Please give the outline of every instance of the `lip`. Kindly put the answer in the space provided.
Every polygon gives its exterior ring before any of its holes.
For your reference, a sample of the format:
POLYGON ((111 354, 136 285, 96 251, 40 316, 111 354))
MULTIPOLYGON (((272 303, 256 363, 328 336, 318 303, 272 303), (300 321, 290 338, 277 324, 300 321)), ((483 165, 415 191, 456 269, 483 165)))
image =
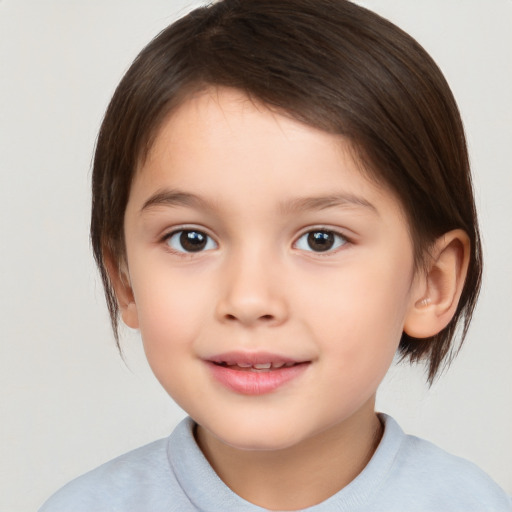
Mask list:
POLYGON ((299 360, 271 353, 261 352, 250 353, 230 352, 209 357, 205 361, 214 379, 230 390, 240 394, 249 395, 261 395, 273 392, 301 375, 308 368, 310 361, 299 360), (267 365, 271 363, 271 367, 258 369, 251 367, 255 365, 267 365))

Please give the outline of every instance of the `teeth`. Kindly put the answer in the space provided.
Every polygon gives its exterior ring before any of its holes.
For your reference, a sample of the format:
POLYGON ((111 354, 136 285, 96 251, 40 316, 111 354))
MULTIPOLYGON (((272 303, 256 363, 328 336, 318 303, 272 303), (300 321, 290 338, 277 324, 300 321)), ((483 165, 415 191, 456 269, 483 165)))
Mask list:
POLYGON ((247 369, 251 368, 257 370, 262 370, 277 369, 285 367, 287 368, 295 365, 294 362, 283 363, 285 362, 273 362, 252 364, 243 362, 224 361, 219 363, 222 366, 230 367, 232 368, 236 367, 240 368, 247 369))

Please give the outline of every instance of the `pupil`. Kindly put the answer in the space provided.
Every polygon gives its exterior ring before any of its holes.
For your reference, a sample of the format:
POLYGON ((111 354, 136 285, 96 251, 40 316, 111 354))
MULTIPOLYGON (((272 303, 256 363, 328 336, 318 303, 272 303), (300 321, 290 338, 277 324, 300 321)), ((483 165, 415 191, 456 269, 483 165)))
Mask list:
POLYGON ((313 232, 308 234, 308 244, 312 250, 319 252, 326 251, 332 248, 334 241, 334 237, 333 233, 329 232, 321 231, 313 232))
POLYGON ((180 242, 183 248, 187 251, 192 252, 196 252, 201 251, 205 247, 207 240, 207 236, 201 232, 193 231, 183 231, 180 237, 180 242))

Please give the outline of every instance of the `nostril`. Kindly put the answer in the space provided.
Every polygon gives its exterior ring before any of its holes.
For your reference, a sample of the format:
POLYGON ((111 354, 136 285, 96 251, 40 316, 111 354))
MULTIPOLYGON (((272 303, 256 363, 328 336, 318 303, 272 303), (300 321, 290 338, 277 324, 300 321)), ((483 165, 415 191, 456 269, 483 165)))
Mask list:
MULTIPOLYGON (((261 315, 259 318, 259 320, 266 321, 272 321, 274 318, 274 316, 270 314, 264 314, 266 315, 261 315)), ((238 319, 238 317, 236 315, 230 314, 226 314, 225 316, 226 320, 233 321, 239 320, 238 319)))

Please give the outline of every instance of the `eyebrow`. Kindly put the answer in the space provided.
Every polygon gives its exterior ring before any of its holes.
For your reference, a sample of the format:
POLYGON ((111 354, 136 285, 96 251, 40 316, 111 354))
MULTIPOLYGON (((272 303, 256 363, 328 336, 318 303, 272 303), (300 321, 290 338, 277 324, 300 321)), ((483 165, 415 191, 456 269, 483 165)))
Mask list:
POLYGON ((360 207, 371 211, 378 215, 379 213, 376 207, 366 199, 349 193, 338 193, 324 196, 306 197, 292 199, 281 204, 281 211, 284 213, 292 213, 307 210, 320 210, 337 207, 360 207))
POLYGON ((146 210, 153 208, 151 207, 165 206, 170 207, 181 206, 211 209, 212 205, 206 200, 196 195, 178 190, 160 190, 147 199, 140 210, 141 215, 146 210))
MULTIPOLYGON (((301 211, 309 211, 320 210, 337 207, 359 207, 370 210, 378 215, 379 213, 376 207, 364 198, 348 193, 340 193, 323 196, 301 197, 285 201, 280 204, 280 211, 285 214, 294 213, 301 211)), ((180 206, 205 209, 213 209, 213 205, 207 200, 194 194, 178 190, 165 190, 158 191, 149 198, 145 202, 140 210, 140 214, 149 209, 160 206, 173 207, 180 206)))

